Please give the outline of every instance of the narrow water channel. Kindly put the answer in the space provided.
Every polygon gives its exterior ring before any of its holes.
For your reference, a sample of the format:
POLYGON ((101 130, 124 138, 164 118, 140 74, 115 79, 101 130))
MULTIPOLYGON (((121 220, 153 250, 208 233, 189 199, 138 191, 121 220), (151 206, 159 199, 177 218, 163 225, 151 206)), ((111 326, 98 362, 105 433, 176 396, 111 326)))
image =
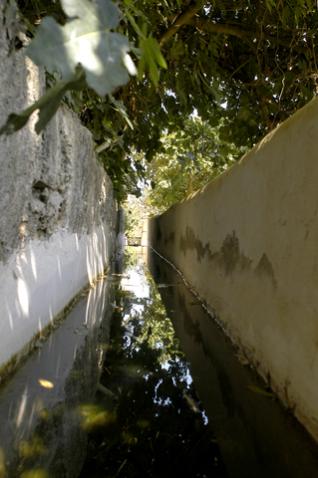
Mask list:
POLYGON ((116 309, 112 323, 110 347, 106 356, 101 381, 105 390, 97 395, 97 405, 109 413, 110 420, 103 428, 91 431, 87 459, 80 478, 93 477, 203 477, 254 478, 258 477, 301 478, 318 476, 318 447, 291 415, 282 406, 247 364, 241 364, 232 345, 213 319, 208 315, 198 300, 186 287, 182 279, 171 266, 154 253, 148 257, 152 278, 147 270, 142 251, 132 248, 117 292, 116 309))
POLYGON ((187 287, 178 273, 155 253, 148 254, 149 271, 145 259, 145 250, 128 247, 124 269, 110 274, 81 298, 66 318, 46 341, 39 341, 37 349, 0 389, 0 478, 175 478, 180 476, 184 478, 318 478, 318 447, 293 417, 278 401, 246 363, 241 363, 236 351, 217 324, 187 287))
MULTIPOLYGON (((146 268, 141 250, 131 248, 126 267, 116 293, 116 306, 112 322, 110 346, 107 352, 101 379, 102 387, 96 396, 96 406, 105 416, 103 427, 91 429, 87 458, 80 477, 175 477, 179 476, 193 478, 227 477, 222 461, 216 439, 210 426, 209 421, 196 393, 188 363, 177 338, 171 321, 166 312, 156 285, 146 268)), ((171 287, 167 284, 159 284, 159 287, 171 287)))

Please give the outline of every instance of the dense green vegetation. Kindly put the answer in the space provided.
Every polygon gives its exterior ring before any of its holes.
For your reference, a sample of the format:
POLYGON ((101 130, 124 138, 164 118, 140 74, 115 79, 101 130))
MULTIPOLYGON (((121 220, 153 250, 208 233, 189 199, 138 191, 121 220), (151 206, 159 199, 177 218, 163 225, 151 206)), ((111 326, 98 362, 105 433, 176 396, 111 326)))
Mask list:
MULTIPOLYGON (((184 188, 186 194, 199 184, 199 176, 207 171, 209 158, 213 164, 210 177, 224 168, 224 163, 239 157, 242 146, 249 147, 305 103, 316 93, 318 75, 317 60, 317 38, 318 12, 315 0, 212 0, 161 0, 154 2, 143 0, 122 0, 119 4, 121 15, 109 0, 94 0, 104 14, 99 33, 105 41, 111 38, 115 41, 101 53, 106 65, 109 51, 117 55, 114 68, 104 68, 102 85, 93 78, 87 69, 75 68, 79 58, 75 55, 72 74, 65 68, 47 63, 47 55, 39 53, 44 43, 31 47, 30 56, 49 70, 61 71, 64 84, 59 87, 55 96, 60 101, 68 88, 74 90, 68 100, 83 122, 93 132, 100 158, 111 175, 120 198, 128 192, 138 192, 138 179, 145 176, 147 163, 155 158, 150 174, 153 182, 162 188, 152 176, 162 162, 167 173, 190 172, 179 192, 184 188), (186 136, 202 128, 203 153, 199 152, 200 160, 190 160, 193 146, 200 149, 200 138, 187 142, 186 136), (130 74, 134 73, 133 61, 139 73, 129 77, 118 51, 129 53, 131 59, 126 65, 130 74), (178 142, 182 155, 172 152, 177 161, 169 164, 168 155, 178 142), (191 123, 189 118, 195 112, 201 120, 191 123), (208 145, 207 134, 211 134, 213 145, 208 145), (225 156, 216 160, 215 153, 223 154, 225 148, 225 156)), ((74 22, 74 15, 85 30, 88 17, 82 10, 93 4, 86 0, 61 0, 61 4, 52 0, 19 0, 20 9, 27 21, 27 34, 31 37, 43 17, 51 14, 64 26, 74 22)))
POLYGON ((183 128, 162 135, 160 148, 153 158, 148 168, 147 177, 151 184, 151 189, 147 191, 145 199, 151 213, 161 213, 177 202, 190 195, 232 165, 245 151, 245 147, 240 147, 222 138, 221 132, 223 124, 222 118, 217 126, 212 126, 198 117, 190 117, 185 120, 183 128))

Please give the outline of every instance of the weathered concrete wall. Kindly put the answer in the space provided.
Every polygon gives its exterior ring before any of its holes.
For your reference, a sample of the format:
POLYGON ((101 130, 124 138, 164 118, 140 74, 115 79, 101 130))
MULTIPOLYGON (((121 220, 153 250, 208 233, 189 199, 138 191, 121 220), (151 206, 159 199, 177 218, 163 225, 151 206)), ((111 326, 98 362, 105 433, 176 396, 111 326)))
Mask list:
POLYGON ((269 135, 236 165, 193 197, 150 222, 150 243, 178 267, 199 294, 215 312, 229 335, 263 376, 268 380, 272 387, 314 436, 318 439, 318 249, 318 100, 314 100, 269 135))
MULTIPOLYGON (((0 210, 0 366, 4 364, 50 322, 82 288, 104 270, 112 256, 115 237, 116 210, 111 181, 97 162, 90 133, 82 127, 74 114, 65 108, 61 109, 39 137, 34 131, 34 117, 23 130, 12 136, 0 138, 0 210)), ((8 2, 4 1, 0 6, 0 126, 4 123, 9 112, 22 110, 42 93, 45 81, 44 74, 24 56, 22 51, 14 52, 15 34, 18 29, 15 18, 4 11, 8 2)))

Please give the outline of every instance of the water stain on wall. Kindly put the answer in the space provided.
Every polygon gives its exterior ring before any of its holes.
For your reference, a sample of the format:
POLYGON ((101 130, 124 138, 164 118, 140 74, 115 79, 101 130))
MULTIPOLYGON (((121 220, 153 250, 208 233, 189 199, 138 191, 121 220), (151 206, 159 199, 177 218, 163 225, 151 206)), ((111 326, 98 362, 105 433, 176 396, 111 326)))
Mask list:
MULTIPOLYGON (((195 251, 197 259, 200 263, 204 259, 208 260, 219 268, 223 270, 226 276, 231 275, 235 270, 240 271, 252 269, 253 265, 253 260, 248 257, 241 251, 239 241, 235 231, 226 235, 219 251, 215 252, 211 251, 210 242, 204 243, 196 236, 194 231, 191 227, 187 226, 185 234, 181 236, 180 243, 180 248, 184 255, 189 251, 195 251)), ((264 253, 261 257, 254 271, 260 277, 268 277, 275 289, 277 286, 274 269, 266 253, 264 253)))
POLYGON ((171 234, 166 235, 168 236, 164 238, 164 244, 166 245, 170 243, 173 243, 175 240, 175 232, 173 231, 171 232, 169 233, 171 234))
POLYGON ((261 258, 256 268, 255 267, 255 271, 259 276, 264 277, 268 277, 271 281, 275 289, 277 286, 277 282, 275 277, 275 273, 272 264, 268 258, 268 256, 264 253, 261 258))
POLYGON ((209 243, 203 244, 201 240, 197 237, 191 227, 187 226, 186 230, 185 235, 181 237, 180 242, 180 248, 184 255, 185 255, 188 250, 195 250, 197 255, 197 259, 199 262, 206 257, 210 260, 213 255, 211 251, 209 243))

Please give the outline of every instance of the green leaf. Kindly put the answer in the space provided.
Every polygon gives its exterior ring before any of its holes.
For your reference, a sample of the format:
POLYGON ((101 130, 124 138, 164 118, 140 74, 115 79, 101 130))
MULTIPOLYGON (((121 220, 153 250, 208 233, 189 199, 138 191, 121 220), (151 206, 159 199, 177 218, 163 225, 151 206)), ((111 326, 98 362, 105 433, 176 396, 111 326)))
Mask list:
POLYGON ((115 111, 117 111, 123 118, 129 127, 129 128, 133 130, 135 128, 130 120, 125 107, 122 101, 119 101, 115 99, 112 95, 109 95, 111 102, 115 111))
POLYGON ((132 15, 127 11, 126 14, 126 16, 133 28, 138 36, 143 36, 143 34, 136 22, 132 15))
POLYGON ((27 53, 36 64, 43 66, 51 73, 59 72, 64 80, 68 80, 74 72, 77 66, 81 65, 85 72, 87 84, 99 94, 103 96, 111 92, 117 87, 122 85, 129 81, 128 68, 131 74, 135 72, 131 66, 132 60, 127 61, 128 53, 130 49, 128 38, 118 33, 111 32, 109 28, 116 28, 120 18, 119 11, 112 2, 99 0, 94 3, 83 0, 62 0, 62 4, 66 14, 72 19, 63 26, 59 25, 53 18, 49 17, 44 18, 37 31, 36 36, 27 49, 27 53))
POLYGON ((121 16, 120 11, 116 5, 111 0, 97 0, 93 3, 86 0, 61 0, 62 7, 64 11, 69 18, 73 18, 75 17, 84 19, 87 22, 91 22, 92 26, 98 22, 105 28, 113 29, 117 27, 121 16))
POLYGON ((156 39, 150 36, 148 37, 141 37, 140 42, 141 58, 138 67, 138 75, 140 79, 147 68, 151 80, 154 85, 157 86, 159 81, 160 76, 160 72, 159 67, 163 68, 167 68, 167 64, 161 52, 160 47, 156 39))
POLYGON ((156 62, 161 68, 167 69, 167 65, 166 61, 161 52, 160 47, 158 42, 155 38, 151 37, 149 39, 150 46, 156 62))
POLYGON ((4 134, 8 135, 12 134, 25 126, 34 111, 39 110, 39 117, 35 127, 36 132, 39 134, 45 127, 56 112, 65 94, 68 90, 73 90, 81 88, 85 84, 84 82, 85 76, 83 71, 79 67, 75 75, 67 81, 60 81, 52 88, 47 91, 39 100, 19 114, 14 113, 10 114, 5 124, 0 130, 0 135, 4 134))

